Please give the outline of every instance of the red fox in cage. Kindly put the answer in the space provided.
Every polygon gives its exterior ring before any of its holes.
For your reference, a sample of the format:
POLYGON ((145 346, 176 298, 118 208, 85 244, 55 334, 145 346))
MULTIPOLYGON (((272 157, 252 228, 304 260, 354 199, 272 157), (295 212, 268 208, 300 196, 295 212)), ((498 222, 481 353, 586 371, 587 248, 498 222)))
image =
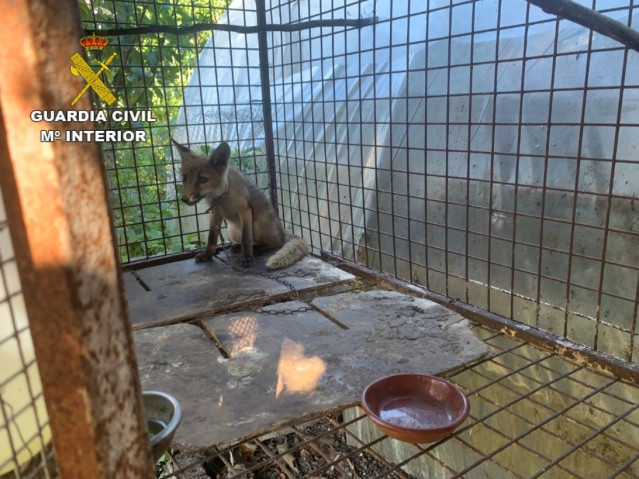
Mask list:
POLYGON ((227 220, 229 239, 236 245, 241 245, 241 263, 244 268, 254 265, 253 246, 266 250, 280 248, 267 260, 266 267, 271 270, 287 267, 304 258, 309 252, 309 247, 305 240, 284 230, 268 198, 237 169, 229 165, 231 149, 227 142, 222 143, 208 156, 194 152, 187 147, 172 140, 179 152, 182 162, 183 188, 182 201, 191 206, 203 199, 210 205, 210 229, 206 248, 195 256, 196 262, 210 261, 216 253, 222 220, 227 220))

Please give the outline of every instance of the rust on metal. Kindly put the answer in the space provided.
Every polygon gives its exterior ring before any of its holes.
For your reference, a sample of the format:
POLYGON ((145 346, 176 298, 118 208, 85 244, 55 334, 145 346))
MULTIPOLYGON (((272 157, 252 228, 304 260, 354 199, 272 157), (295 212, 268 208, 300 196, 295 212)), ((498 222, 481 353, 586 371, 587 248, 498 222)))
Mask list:
MULTIPOLYGON (((154 477, 136 363, 114 243, 100 150, 96 143, 40 142, 40 130, 48 129, 64 131, 95 129, 92 123, 37 123, 29 118, 33 110, 70 110, 72 101, 85 85, 84 80, 70 74, 70 57, 79 50, 80 25, 76 1, 16 0, 0 4, 3 27, 0 32, 0 66, 4 72, 0 79, 0 101, 2 108, 0 143, 0 179, 45 396, 59 471, 62 478, 101 478, 154 477)), ((74 108, 91 110, 90 95, 84 95, 74 108)))
POLYGON ((321 257, 326 261, 363 278, 375 280, 381 285, 393 290, 425 298, 440 304, 472 320, 489 328, 551 351, 577 362, 611 374, 635 384, 639 384, 639 365, 592 349, 568 339, 546 331, 534 328, 485 310, 408 283, 389 275, 333 255, 329 253, 323 252, 321 257))

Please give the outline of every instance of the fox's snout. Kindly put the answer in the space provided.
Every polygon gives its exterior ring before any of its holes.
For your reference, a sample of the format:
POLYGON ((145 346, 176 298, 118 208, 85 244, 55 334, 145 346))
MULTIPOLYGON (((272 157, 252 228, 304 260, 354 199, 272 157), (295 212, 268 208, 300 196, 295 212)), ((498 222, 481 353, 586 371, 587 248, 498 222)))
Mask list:
POLYGON ((184 181, 181 199, 186 205, 192 206, 202 199, 203 195, 203 191, 197 184, 193 184, 193 181, 184 181))
POLYGON ((201 196, 199 195, 186 195, 186 194, 181 197, 182 201, 188 205, 191 206, 195 205, 201 198, 201 196))

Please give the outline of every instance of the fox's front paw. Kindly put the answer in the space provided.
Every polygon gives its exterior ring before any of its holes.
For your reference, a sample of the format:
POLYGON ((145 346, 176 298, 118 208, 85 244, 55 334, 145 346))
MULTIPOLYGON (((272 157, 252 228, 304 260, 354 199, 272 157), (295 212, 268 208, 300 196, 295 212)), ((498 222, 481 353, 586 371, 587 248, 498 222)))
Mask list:
POLYGON ((242 267, 247 268, 248 268, 254 265, 254 260, 253 256, 243 256, 241 262, 242 267))
POLYGON ((195 263, 210 262, 212 258, 212 257, 211 253, 207 250, 204 250, 196 254, 195 259, 195 263))

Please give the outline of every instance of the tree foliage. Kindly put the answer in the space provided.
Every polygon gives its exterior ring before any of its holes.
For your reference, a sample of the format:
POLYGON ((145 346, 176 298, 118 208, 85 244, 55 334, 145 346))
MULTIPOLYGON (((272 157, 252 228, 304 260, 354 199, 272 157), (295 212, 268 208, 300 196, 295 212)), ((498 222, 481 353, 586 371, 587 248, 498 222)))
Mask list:
MULTIPOLYGON (((150 110, 157 121, 150 123, 129 122, 114 124, 110 121, 97 127, 104 129, 145 129, 147 141, 142 143, 114 143, 102 145, 121 257, 124 262, 137 258, 180 251, 188 247, 190 237, 197 247, 197 234, 183 234, 171 227, 172 219, 181 211, 176 196, 176 188, 170 141, 171 127, 176 124, 184 96, 184 91, 210 32, 202 32, 188 35, 158 34, 110 36, 108 45, 103 54, 88 53, 90 63, 96 64, 114 51, 118 54, 103 79, 116 96, 116 102, 108 108, 104 105, 96 105, 97 109, 150 110)), ((101 30, 150 25, 169 25, 182 26, 197 23, 216 23, 224 13, 231 0, 149 0, 142 2, 107 0, 79 0, 80 15, 84 29, 99 35, 101 30)))

